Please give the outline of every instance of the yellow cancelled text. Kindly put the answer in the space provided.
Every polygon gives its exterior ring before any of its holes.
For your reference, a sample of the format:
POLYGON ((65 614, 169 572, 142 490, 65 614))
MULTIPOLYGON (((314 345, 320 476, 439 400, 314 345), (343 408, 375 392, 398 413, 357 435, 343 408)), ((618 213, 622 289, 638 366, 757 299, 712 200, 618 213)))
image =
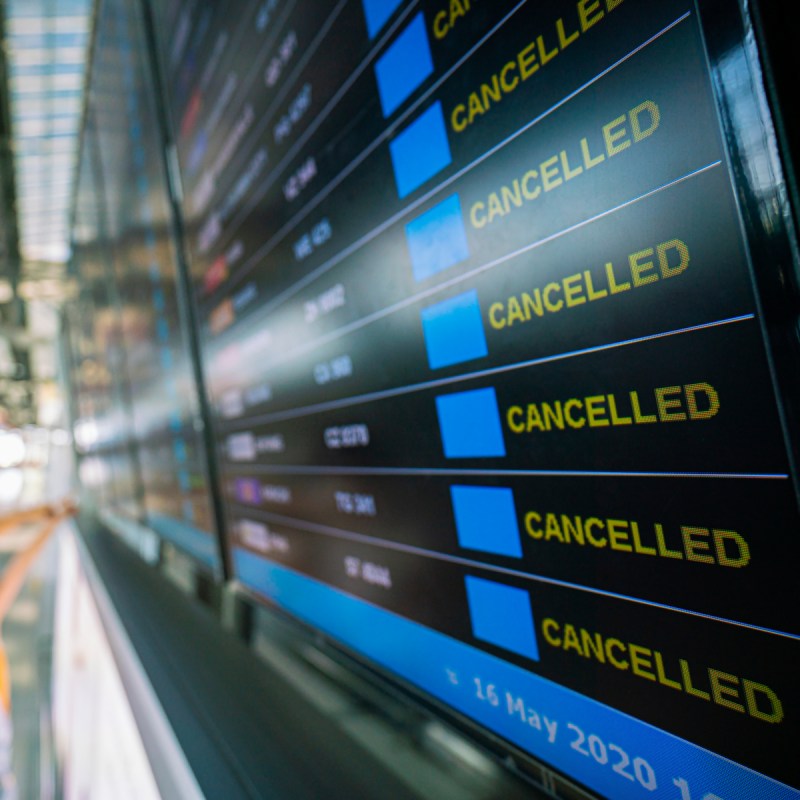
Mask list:
POLYGON ((574 308, 612 297, 646 285, 677 276, 686 270, 690 262, 689 249, 683 241, 677 238, 658 244, 655 248, 649 247, 630 254, 623 266, 616 266, 610 261, 605 263, 602 270, 585 270, 573 273, 563 278, 511 296, 505 300, 492 303, 488 310, 489 323, 494 330, 501 330, 564 310, 574 308))
POLYGON ((736 531, 690 525, 681 525, 672 530, 660 523, 642 524, 634 520, 629 520, 531 510, 525 512, 524 521, 526 533, 533 540, 596 549, 734 568, 743 568, 751 562, 750 548, 743 536, 736 531))
POLYGON ((475 0, 449 0, 445 8, 441 9, 434 15, 433 22, 433 32, 436 39, 440 40, 445 38, 453 29, 461 18, 465 17, 472 9, 475 0))
POLYGON ((596 395, 544 402, 530 402, 523 405, 511 405, 506 412, 506 423, 511 433, 520 434, 574 429, 611 427, 707 420, 716 416, 720 408, 719 394, 707 381, 682 385, 659 387, 652 390, 652 395, 644 403, 638 391, 596 395))
POLYGON ((581 658, 598 662, 671 690, 685 694, 766 723, 779 724, 784 718, 783 705, 776 692, 767 685, 716 668, 692 666, 687 658, 667 658, 660 650, 629 642, 569 623, 562 623, 548 616, 542 620, 541 631, 544 639, 550 647, 574 654, 581 658))
MULTIPOLYGON (((520 50, 505 56, 506 62, 467 96, 463 101, 456 104, 450 115, 450 123, 454 132, 461 133, 549 63, 620 5, 623 0, 578 0, 572 14, 555 20, 548 29, 536 35, 520 50)), ((440 10, 434 18, 433 29, 435 38, 442 39, 447 35, 460 18, 470 10, 470 0, 450 0, 448 10, 440 10)))
POLYGON ((573 146, 560 149, 537 164, 532 166, 510 182, 489 193, 486 198, 471 204, 469 216, 472 226, 476 229, 482 229, 552 191, 625 151, 653 135, 660 126, 661 114, 659 106, 653 100, 645 100, 625 113, 617 116, 601 127, 602 146, 591 144, 588 137, 584 136, 573 146))

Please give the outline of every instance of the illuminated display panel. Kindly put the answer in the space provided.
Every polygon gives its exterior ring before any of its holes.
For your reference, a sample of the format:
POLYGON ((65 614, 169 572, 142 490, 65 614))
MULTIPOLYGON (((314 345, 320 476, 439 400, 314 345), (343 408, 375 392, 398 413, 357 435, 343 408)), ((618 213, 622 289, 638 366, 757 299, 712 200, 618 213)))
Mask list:
POLYGON ((800 796, 800 764, 793 753, 798 732, 796 571, 798 508, 729 160, 711 80, 725 77, 725 63, 710 70, 697 6, 687 0, 523 2, 328 0, 263 0, 234 13, 225 4, 172 4, 159 12, 168 97, 177 141, 204 368, 211 396, 235 575, 244 586, 601 795, 614 798, 787 798, 800 796))
POLYGON ((184 308, 180 302, 174 233, 163 158, 163 143, 155 107, 155 91, 151 83, 139 4, 125 0, 107 0, 101 7, 95 43, 90 102, 98 134, 98 158, 103 180, 103 198, 115 288, 119 294, 126 369, 130 382, 132 426, 140 468, 144 506, 143 523, 212 571, 220 571, 220 559, 208 490, 207 461, 199 420, 199 401, 185 333, 184 308))
POLYGON ((141 515, 141 497, 138 467, 132 447, 130 428, 129 394, 121 335, 120 310, 110 287, 111 254, 105 241, 96 170, 97 142, 93 128, 87 127, 81 141, 80 168, 77 177, 75 210, 72 232, 73 257, 71 266, 80 286, 79 296, 65 311, 65 346, 70 377, 73 429, 83 501, 128 519, 138 519, 141 515))

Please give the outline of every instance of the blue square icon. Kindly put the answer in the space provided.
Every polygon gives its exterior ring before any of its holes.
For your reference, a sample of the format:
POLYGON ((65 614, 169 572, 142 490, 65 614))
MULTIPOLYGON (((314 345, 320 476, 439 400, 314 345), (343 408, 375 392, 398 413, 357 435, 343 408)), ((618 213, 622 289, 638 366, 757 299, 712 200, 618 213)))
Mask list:
POLYGON ((407 224, 405 230, 415 281, 422 281, 468 258, 470 254, 461 208, 459 194, 454 194, 407 224))
POLYGON ((473 635, 478 639, 538 661, 539 654, 529 593, 525 590, 467 575, 465 581, 473 635))
POLYGON ((389 19, 401 4, 403 0, 362 0, 369 38, 373 38, 389 19))
POLYGON ((493 387, 436 397, 437 412, 444 451, 446 458, 501 457, 506 455, 496 395, 493 387))
POLYGON ((441 103, 437 101, 401 132, 389 145, 398 194, 401 199, 412 192, 450 164, 452 160, 441 103))
POLYGON ((450 487, 451 498, 459 544, 464 548, 518 558, 523 557, 513 493, 511 488, 455 485, 450 487))
POLYGON ((421 315, 428 358, 431 369, 436 369, 486 356, 488 352, 479 303, 476 290, 471 290, 457 296, 441 302, 422 310, 421 315))
POLYGON ((390 116, 433 71, 434 67, 422 13, 418 13, 376 63, 375 72, 384 117, 390 116))

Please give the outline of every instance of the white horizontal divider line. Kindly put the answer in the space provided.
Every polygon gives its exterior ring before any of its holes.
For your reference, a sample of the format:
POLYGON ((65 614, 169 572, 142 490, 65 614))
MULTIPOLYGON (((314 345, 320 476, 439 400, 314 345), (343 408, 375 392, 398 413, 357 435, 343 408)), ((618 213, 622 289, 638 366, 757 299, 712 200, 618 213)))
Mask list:
POLYGON ((400 476, 505 477, 563 477, 648 478, 750 480, 789 480, 789 473, 761 473, 678 471, 563 470, 545 469, 491 469, 390 467, 257 464, 227 460, 228 472, 277 475, 347 475, 360 476, 377 475, 400 476))
POLYGON ((489 377, 530 367, 624 347, 631 345, 742 322, 754 319, 754 314, 750 313, 734 317, 654 334, 650 334, 619 341, 537 358, 511 364, 472 372, 450 377, 421 382, 391 389, 377 391, 326 402, 230 421, 230 427, 224 426, 226 431, 244 428, 308 416, 326 411, 457 384, 470 380, 489 377))
POLYGON ((285 524, 308 532, 383 548, 476 569, 552 585, 693 616, 701 617, 715 621, 794 639, 800 639, 800 634, 793 634, 765 627, 687 609, 558 579, 542 575, 490 564, 472 559, 452 555, 329 526, 250 508, 246 506, 234 506, 234 508, 248 510, 241 516, 256 517, 278 524, 285 524))

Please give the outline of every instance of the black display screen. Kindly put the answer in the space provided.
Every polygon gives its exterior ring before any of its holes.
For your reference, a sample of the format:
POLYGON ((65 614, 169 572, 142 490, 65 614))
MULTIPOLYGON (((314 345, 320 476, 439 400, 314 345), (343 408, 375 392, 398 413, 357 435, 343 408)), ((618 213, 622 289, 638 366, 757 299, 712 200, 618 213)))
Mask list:
POLYGON ((753 266, 759 257, 740 198, 742 156, 725 137, 715 81, 726 80, 704 40, 705 7, 686 0, 570 0, 542 3, 475 0, 267 0, 245 4, 171 3, 157 10, 169 105, 177 143, 203 364, 211 396, 234 575, 243 585, 511 743, 608 798, 798 798, 797 614, 794 585, 798 524, 797 497, 753 266))

